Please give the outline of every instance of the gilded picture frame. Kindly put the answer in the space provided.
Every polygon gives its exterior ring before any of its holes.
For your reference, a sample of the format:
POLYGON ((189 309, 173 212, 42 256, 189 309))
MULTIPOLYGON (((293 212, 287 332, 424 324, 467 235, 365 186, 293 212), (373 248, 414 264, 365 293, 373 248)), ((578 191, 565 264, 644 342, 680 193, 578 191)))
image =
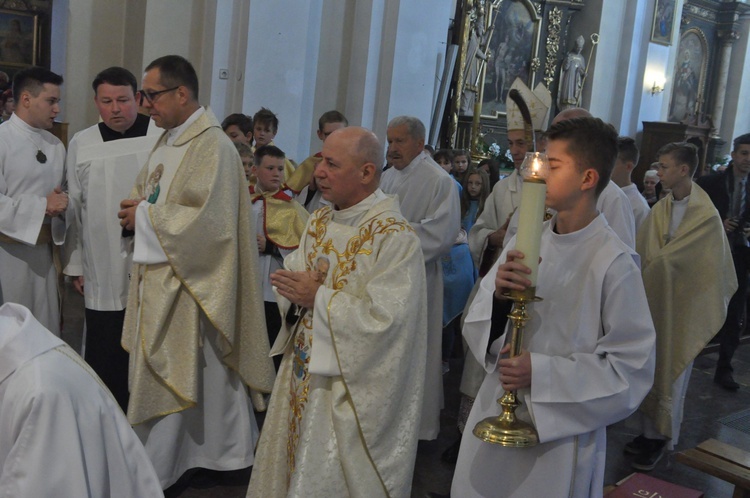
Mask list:
POLYGON ((39 41, 39 22, 38 15, 22 12, 0 9, 0 66, 19 68, 36 65, 38 61, 39 41))
POLYGON ((709 53, 708 42, 706 36, 700 28, 694 27, 685 31, 680 38, 672 81, 668 121, 673 122, 684 122, 690 117, 699 114, 703 107, 704 101, 704 93, 709 53))
POLYGON ((675 0, 656 0, 654 9, 654 13, 650 40, 651 42, 667 46, 672 45, 672 37, 674 26, 674 22, 675 0))
POLYGON ((487 21, 489 56, 483 82, 483 93, 481 118, 498 119, 506 114, 506 97, 512 83, 518 77, 532 89, 534 85, 535 73, 531 65, 539 52, 541 20, 534 5, 530 0, 496 0, 491 2, 488 10, 487 21))

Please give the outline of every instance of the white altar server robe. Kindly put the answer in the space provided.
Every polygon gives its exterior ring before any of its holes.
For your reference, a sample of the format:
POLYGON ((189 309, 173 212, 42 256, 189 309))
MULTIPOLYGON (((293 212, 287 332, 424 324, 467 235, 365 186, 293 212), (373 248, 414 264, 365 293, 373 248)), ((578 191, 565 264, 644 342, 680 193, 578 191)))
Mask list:
MULTIPOLYGON (((635 411, 653 383, 655 334, 635 253, 616 236, 601 214, 586 227, 564 236, 553 232, 555 217, 546 224, 543 231, 537 293, 543 300, 532 305, 522 344, 531 354, 532 374, 531 387, 517 391, 521 405, 515 413, 519 418, 533 424, 538 432, 540 444, 526 448, 508 448, 484 442, 474 436, 471 431, 483 418, 499 415, 497 401, 503 394, 496 369, 497 353, 509 339, 510 322, 504 334, 491 345, 491 354, 487 354, 497 267, 506 259, 507 248, 482 282, 466 319, 463 333, 475 358, 486 367, 487 373, 474 404, 463 436, 452 487, 452 496, 471 497, 602 496, 606 451, 606 426, 623 419, 635 411)), ((515 238, 507 245, 515 247, 515 238)))
POLYGON ((440 411, 443 405, 442 350, 442 306, 443 290, 441 257, 450 251, 460 230, 460 207, 458 193, 453 179, 423 151, 402 170, 391 168, 382 173, 380 188, 384 193, 397 195, 402 214, 410 223, 419 237, 424 258, 427 288, 428 332, 424 397, 419 439, 430 440, 437 438, 440 428, 440 411))
POLYGON ((65 184, 65 149, 60 140, 46 130, 33 128, 13 113, 10 120, 0 125, 0 232, 18 243, 0 242, 0 303, 15 302, 28 307, 41 323, 54 334, 59 336, 59 308, 56 271, 53 264, 50 244, 35 245, 43 224, 51 224, 52 236, 56 245, 64 241, 65 224, 63 218, 57 217, 51 219, 45 215, 47 202, 46 197, 56 187, 65 184), (39 150, 47 157, 43 164, 36 158, 39 150))
POLYGON ((117 218, 120 207, 120 201, 129 197, 137 176, 156 142, 163 131, 150 121, 147 135, 142 137, 126 138, 104 142, 98 124, 81 131, 74 136, 70 143, 66 160, 70 201, 67 220, 69 226, 66 241, 67 258, 64 273, 68 275, 83 275, 85 282, 84 290, 86 308, 101 311, 121 311, 126 307, 131 255, 123 257, 121 249, 122 231, 117 218))
POLYGON ((54 337, 22 306, 8 302, 0 308, 0 497, 157 497, 163 494, 154 470, 142 446, 113 397, 82 359, 58 338, 54 337))

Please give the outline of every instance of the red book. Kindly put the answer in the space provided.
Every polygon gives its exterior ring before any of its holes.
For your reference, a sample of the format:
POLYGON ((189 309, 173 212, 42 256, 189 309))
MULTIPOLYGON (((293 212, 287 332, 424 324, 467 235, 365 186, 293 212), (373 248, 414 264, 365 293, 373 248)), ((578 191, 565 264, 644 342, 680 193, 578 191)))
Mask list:
POLYGON ((641 473, 635 473, 618 483, 617 487, 606 495, 607 498, 704 498, 704 493, 699 491, 681 486, 641 473))

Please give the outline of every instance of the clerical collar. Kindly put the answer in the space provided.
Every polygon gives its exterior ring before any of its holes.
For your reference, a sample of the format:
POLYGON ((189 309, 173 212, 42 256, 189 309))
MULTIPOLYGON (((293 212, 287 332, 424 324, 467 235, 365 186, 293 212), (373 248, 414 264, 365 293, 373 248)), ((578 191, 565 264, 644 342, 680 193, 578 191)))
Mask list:
POLYGON ((200 106, 183 124, 169 130, 168 131, 168 135, 166 143, 167 145, 172 146, 183 132, 187 130, 205 111, 204 107, 200 106))
POLYGON ((149 124, 151 120, 148 116, 138 113, 136 119, 132 126, 123 133, 116 131, 107 126, 104 122, 100 122, 98 125, 101 136, 103 141, 106 142, 121 139, 141 137, 147 135, 149 124))

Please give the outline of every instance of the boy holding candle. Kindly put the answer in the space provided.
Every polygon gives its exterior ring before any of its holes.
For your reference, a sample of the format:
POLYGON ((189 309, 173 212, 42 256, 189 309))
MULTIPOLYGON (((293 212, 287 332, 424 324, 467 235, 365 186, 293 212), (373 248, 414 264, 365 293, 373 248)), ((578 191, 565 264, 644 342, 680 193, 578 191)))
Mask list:
POLYGON ((617 134, 613 127, 595 118, 578 118, 554 124, 548 132, 549 174, 547 180, 546 205, 558 213, 543 226, 540 248, 541 263, 524 260, 524 254, 516 249, 516 239, 512 239, 488 275, 484 278, 464 324, 464 335, 476 359, 485 365, 487 372, 464 431, 452 487, 452 496, 498 496, 517 497, 540 496, 599 496, 603 487, 606 446, 606 426, 632 414, 651 386, 654 366, 654 331, 635 253, 619 239, 596 208, 597 198, 608 182, 617 152, 617 134), (506 390, 516 390, 521 403, 515 415, 537 428, 540 444, 525 448, 512 448, 483 442, 471 433, 475 425, 486 417, 500 414, 496 401, 506 390), (523 290, 532 286, 543 300, 530 305, 531 320, 525 325, 521 354, 513 358, 504 357, 509 350, 509 328, 493 341, 493 327, 504 291, 523 290), (538 280, 530 280, 534 263, 538 263, 538 280))

